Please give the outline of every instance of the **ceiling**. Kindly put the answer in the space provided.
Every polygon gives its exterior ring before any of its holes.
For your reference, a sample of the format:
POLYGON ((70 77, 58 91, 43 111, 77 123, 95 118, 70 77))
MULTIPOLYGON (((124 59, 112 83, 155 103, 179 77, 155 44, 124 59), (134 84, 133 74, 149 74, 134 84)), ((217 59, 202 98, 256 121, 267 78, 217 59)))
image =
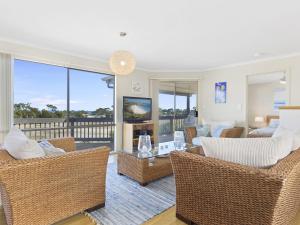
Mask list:
POLYGON ((258 84, 270 83, 279 82, 282 78, 286 77, 286 73, 283 71, 279 71, 277 72, 261 74, 252 75, 248 76, 248 83, 249 85, 258 84))
POLYGON ((28 0, 24 1, 10 0, 0 0, 0 39, 23 44, 96 59, 106 63, 113 51, 120 49, 130 50, 136 57, 138 68, 153 71, 198 71, 221 66, 292 54, 300 52, 300 0, 250 0, 246 1, 236 0, 190 0, 186 1, 178 0, 154 0, 150 1, 140 0, 108 0, 90 0, 86 1, 72 0, 28 0), (122 39, 118 36, 120 31, 126 31, 129 35, 122 39), (255 58, 254 53, 264 53, 255 58))

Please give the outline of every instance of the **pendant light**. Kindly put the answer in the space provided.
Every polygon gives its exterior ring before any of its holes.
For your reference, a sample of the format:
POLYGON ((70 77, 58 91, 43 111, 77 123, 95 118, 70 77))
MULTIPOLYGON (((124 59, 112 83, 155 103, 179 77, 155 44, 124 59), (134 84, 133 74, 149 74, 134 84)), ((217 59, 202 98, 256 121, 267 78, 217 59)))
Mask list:
MULTIPOLYGON (((109 63, 111 69, 115 75, 127 75, 131 74, 134 70, 136 65, 136 62, 134 57, 133 54, 128 51, 123 50, 119 50, 119 51, 114 52, 110 58, 109 63)), ((121 32, 120 35, 120 37, 124 37, 128 34, 125 32, 121 32)))

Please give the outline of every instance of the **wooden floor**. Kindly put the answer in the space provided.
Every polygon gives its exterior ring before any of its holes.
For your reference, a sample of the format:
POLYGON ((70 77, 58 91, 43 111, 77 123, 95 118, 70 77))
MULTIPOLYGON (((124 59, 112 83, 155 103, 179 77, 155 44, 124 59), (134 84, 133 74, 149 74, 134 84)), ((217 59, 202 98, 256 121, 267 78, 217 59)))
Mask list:
MULTIPOLYGON (((153 218, 144 224, 145 225, 184 225, 186 224, 175 218, 175 207, 173 207, 159 215, 153 218)), ((86 216, 81 214, 80 214, 55 224, 56 225, 95 225, 95 223, 86 216)), ((6 225, 4 217, 3 209, 1 209, 0 212, 0 225, 6 225)), ((300 213, 299 213, 295 221, 294 225, 300 225, 300 213)))

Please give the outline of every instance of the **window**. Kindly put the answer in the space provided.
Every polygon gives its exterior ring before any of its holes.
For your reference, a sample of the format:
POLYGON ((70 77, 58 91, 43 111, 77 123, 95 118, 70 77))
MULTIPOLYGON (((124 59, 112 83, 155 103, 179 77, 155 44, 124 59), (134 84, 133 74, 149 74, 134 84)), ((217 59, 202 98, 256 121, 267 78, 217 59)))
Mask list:
POLYGON ((175 130, 183 130, 183 123, 184 121, 190 113, 195 113, 197 106, 197 99, 198 87, 197 82, 164 82, 160 82, 159 95, 159 142, 169 141, 173 139, 173 134, 175 130))
POLYGON ((14 102, 15 100, 14 108, 15 126, 23 130, 26 135, 31 138, 36 140, 71 136, 75 138, 78 149, 108 145, 113 149, 114 137, 114 76, 92 72, 78 70, 62 67, 20 60, 15 60, 14 69, 14 102))

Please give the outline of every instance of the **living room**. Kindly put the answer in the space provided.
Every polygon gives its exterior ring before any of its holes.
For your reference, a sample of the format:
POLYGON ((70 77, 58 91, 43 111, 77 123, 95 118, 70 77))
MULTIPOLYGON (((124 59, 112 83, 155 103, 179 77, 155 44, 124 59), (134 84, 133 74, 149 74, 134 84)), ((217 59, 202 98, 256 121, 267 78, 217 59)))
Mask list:
POLYGON ((269 1, 188 1, 143 2, 97 1, 88 2, 31 0, 24 2, 2 0, 0 4, 0 127, 0 225, 61 225, 90 224, 129 225, 148 224, 157 225, 194 224, 217 225, 300 224, 300 150, 300 74, 299 17, 300 3, 292 1, 279 2, 269 1))

